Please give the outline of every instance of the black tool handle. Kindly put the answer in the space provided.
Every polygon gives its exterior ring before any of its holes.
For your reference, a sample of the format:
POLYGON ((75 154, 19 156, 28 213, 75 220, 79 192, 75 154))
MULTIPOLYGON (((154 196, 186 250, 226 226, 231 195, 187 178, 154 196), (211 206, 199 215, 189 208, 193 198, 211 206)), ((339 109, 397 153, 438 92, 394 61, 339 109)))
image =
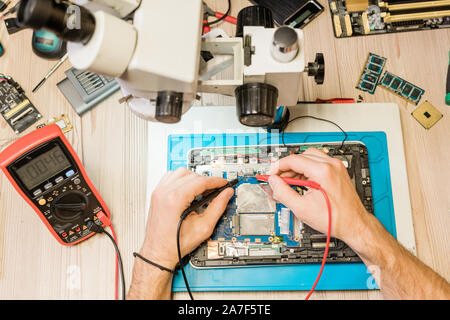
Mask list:
POLYGON ((234 186, 240 181, 237 179, 234 180, 229 182, 224 186, 220 188, 215 190, 207 195, 198 200, 194 200, 191 204, 189 208, 184 211, 179 219, 183 220, 192 212, 197 210, 203 206, 205 204, 211 201, 216 197, 224 190, 234 186))
POLYGON ((446 93, 449 94, 450 92, 450 64, 448 68, 447 78, 446 89, 446 93))

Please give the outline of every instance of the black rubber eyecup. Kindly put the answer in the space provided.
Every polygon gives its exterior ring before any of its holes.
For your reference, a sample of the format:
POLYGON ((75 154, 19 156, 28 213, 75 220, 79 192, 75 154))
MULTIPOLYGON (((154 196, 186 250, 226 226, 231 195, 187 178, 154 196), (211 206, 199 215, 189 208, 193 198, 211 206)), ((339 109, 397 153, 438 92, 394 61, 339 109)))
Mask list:
POLYGON ((264 127, 273 124, 278 97, 278 89, 271 85, 264 83, 247 83, 236 88, 235 90, 237 113, 240 122, 244 125, 254 127, 264 127))

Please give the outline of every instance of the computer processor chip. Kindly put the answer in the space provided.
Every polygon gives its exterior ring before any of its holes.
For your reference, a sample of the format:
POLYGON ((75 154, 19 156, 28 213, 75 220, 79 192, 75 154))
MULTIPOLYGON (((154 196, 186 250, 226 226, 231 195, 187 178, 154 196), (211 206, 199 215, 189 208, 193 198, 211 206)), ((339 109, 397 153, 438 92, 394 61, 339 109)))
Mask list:
POLYGON ((443 116, 443 114, 439 112, 439 110, 434 107, 430 102, 426 101, 425 102, 412 112, 412 116, 426 129, 429 129, 435 125, 443 116))

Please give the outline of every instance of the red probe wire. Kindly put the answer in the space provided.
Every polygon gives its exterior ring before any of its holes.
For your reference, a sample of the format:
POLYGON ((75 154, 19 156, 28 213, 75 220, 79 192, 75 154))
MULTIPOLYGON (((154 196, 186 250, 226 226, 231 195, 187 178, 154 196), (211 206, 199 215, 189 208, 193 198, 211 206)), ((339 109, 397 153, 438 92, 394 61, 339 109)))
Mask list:
MULTIPOLYGON (((331 234, 331 205, 328 197, 324 189, 316 182, 298 179, 281 177, 281 179, 290 185, 309 187, 321 191, 321 192, 325 199, 328 211, 328 229, 327 234, 326 245, 321 265, 319 272, 313 285, 305 299, 308 300, 312 294, 322 274, 326 261, 328 253, 331 234)), ((270 175, 256 175, 257 180, 259 180, 268 182, 270 175)))

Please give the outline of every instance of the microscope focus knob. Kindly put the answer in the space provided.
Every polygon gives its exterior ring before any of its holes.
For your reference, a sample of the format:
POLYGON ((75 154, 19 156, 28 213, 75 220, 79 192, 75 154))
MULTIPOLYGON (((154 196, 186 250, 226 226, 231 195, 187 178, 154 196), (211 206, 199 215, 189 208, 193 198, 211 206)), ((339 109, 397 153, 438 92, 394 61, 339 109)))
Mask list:
POLYGON ((236 37, 243 37, 243 32, 244 26, 261 26, 267 28, 274 28, 274 22, 271 10, 265 7, 261 6, 250 6, 242 9, 239 13, 237 18, 237 22, 236 37))
POLYGON ((324 57, 323 53, 316 53, 316 58, 314 62, 312 62, 308 63, 308 66, 304 69, 308 72, 308 76, 314 76, 315 82, 320 85, 324 83, 325 69, 325 64, 324 57))
POLYGON ((172 91, 160 91, 157 96, 155 116, 155 119, 161 122, 166 123, 176 123, 181 120, 183 101, 183 93, 176 92, 172 91))

